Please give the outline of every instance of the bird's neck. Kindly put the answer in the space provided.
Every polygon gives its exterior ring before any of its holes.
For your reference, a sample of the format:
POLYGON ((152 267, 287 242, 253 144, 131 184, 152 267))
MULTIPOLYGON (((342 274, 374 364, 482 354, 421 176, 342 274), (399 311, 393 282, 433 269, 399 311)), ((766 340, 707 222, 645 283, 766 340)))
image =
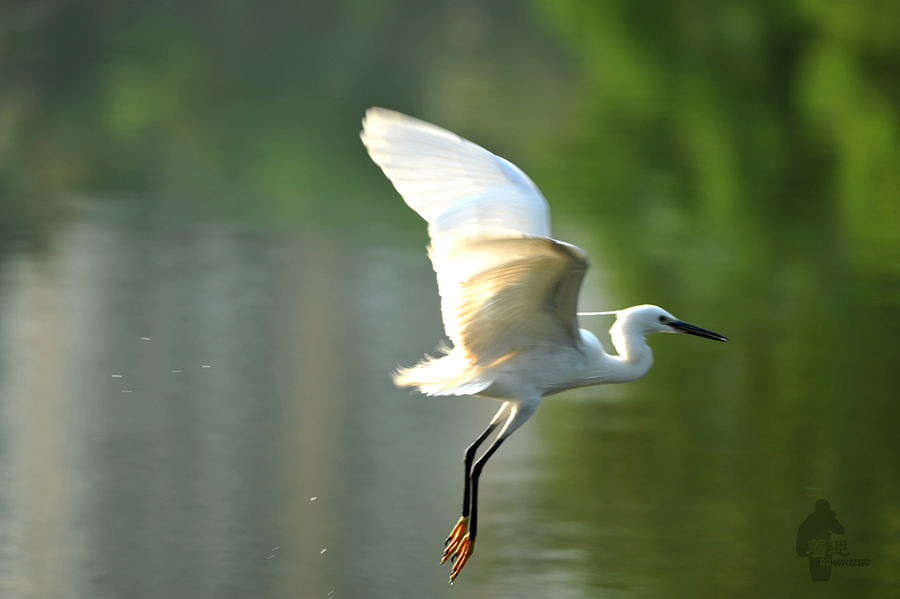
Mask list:
POLYGON ((653 356, 652 351, 645 341, 644 335, 633 331, 623 330, 614 326, 610 332, 612 341, 619 355, 610 355, 606 353, 592 334, 593 340, 596 344, 592 350, 594 363, 591 368, 592 384, 626 383, 639 379, 647 373, 653 364, 653 356))

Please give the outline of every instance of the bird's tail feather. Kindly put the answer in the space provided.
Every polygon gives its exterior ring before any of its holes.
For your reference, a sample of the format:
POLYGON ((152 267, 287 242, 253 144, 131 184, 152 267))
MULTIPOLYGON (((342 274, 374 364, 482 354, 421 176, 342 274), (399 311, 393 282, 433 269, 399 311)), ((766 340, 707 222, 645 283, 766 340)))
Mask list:
POLYGON ((464 395, 475 394, 489 387, 494 381, 481 370, 467 361, 461 352, 451 351, 447 355, 440 357, 427 356, 415 366, 398 368, 392 375, 395 385, 418 387, 421 392, 430 395, 464 395))

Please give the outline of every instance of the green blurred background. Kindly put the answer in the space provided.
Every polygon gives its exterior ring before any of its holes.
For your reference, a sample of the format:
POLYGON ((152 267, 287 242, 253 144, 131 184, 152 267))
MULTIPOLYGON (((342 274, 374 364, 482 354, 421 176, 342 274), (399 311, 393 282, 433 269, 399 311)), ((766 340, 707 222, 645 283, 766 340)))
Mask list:
MULTIPOLYGON (((308 1, 122 2, 33 0, 0 2, 0 597, 715 597, 821 596, 894 597, 900 593, 900 350, 900 1, 805 0, 738 2, 675 0, 308 1), (437 562, 459 508, 462 452, 497 407, 484 399, 423 399, 392 387, 387 372, 431 350, 442 335, 435 281, 425 254, 426 229, 368 158, 358 136, 361 116, 373 104, 399 110, 445 127, 518 164, 539 185, 553 209, 555 236, 587 249, 594 259, 581 309, 598 311, 651 302, 733 339, 727 346, 673 335, 650 339, 658 361, 647 378, 627 386, 589 389, 550 398, 485 469, 479 549, 452 589, 437 562), (813 584, 794 547, 797 528, 823 496, 844 524, 851 558, 868 558, 870 566, 834 568, 830 582, 813 584)), ((599 317, 581 324, 600 334, 612 323, 599 317)))

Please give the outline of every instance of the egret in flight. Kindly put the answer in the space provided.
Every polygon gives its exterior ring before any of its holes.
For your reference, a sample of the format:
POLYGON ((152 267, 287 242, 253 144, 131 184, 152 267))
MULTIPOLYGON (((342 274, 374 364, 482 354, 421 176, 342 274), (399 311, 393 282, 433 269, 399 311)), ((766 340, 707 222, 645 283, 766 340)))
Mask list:
POLYGON ((657 306, 643 305, 612 312, 617 318, 609 333, 618 355, 607 354, 593 333, 578 327, 577 298, 589 262, 586 253, 577 247, 551 238, 549 206, 535 184, 514 164, 442 128, 390 110, 371 107, 363 121, 362 140, 372 158, 383 170, 408 205, 427 221, 431 243, 427 251, 437 275, 444 329, 454 346, 441 358, 426 357, 415 366, 398 369, 393 378, 398 385, 416 387, 427 395, 479 395, 504 402, 485 430, 466 450, 462 516, 446 541, 442 563, 452 556, 451 584, 472 554, 477 530, 478 476, 499 446, 532 415, 542 398, 572 388, 633 381, 648 373, 654 358, 644 337, 655 332, 684 333, 726 342, 725 336, 685 323, 657 306), (476 462, 478 447, 503 422, 497 437, 476 462))

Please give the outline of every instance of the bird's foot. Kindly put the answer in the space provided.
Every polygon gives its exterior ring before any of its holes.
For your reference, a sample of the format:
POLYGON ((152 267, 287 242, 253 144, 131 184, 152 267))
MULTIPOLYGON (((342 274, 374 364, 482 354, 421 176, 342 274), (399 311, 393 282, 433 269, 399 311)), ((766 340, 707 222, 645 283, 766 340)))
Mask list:
POLYGON ((445 550, 441 561, 442 565, 451 555, 455 555, 461 543, 464 536, 468 531, 468 527, 469 517, 463 516, 457 523, 445 542, 445 550))
POLYGON ((470 533, 466 533, 462 539, 457 550, 453 555, 453 567, 449 581, 451 585, 473 552, 475 539, 470 533))

